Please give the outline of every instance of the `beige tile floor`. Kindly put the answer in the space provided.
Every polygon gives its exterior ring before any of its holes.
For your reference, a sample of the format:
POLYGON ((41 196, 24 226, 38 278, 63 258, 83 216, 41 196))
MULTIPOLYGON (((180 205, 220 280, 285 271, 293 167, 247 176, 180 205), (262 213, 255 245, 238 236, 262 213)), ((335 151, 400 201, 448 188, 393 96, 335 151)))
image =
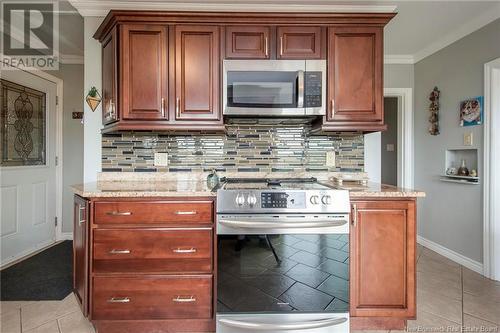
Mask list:
MULTIPOLYGON (((418 246, 417 275, 417 320, 408 322, 408 331, 417 333, 454 332, 471 332, 484 333, 499 332, 500 320, 500 282, 494 282, 447 259, 428 249, 418 246)), ((0 333, 93 333, 94 331, 90 323, 82 316, 75 298, 72 294, 60 301, 20 302, 0 302, 0 333)), ((376 331, 385 333, 393 332, 376 331)))

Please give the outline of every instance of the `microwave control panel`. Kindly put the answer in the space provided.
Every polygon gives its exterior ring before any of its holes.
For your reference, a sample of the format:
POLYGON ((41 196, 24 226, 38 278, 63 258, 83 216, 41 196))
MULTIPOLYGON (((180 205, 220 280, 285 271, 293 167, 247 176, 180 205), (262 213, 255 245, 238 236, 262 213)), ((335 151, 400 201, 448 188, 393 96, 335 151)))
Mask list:
POLYGON ((304 107, 321 107, 322 101, 322 72, 311 71, 313 72, 305 72, 304 75, 305 94, 304 103, 304 107))

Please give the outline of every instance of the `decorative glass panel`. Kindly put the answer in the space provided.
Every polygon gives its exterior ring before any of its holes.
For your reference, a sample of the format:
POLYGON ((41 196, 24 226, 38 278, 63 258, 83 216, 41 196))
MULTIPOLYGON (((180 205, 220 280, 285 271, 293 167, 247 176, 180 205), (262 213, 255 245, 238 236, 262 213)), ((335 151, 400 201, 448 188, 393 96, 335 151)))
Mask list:
POLYGON ((38 165, 44 165, 46 156, 46 94, 28 87, 22 86, 6 80, 0 79, 0 86, 1 94, 0 98, 1 112, 1 143, 0 147, 1 151, 1 166, 15 166, 38 165))

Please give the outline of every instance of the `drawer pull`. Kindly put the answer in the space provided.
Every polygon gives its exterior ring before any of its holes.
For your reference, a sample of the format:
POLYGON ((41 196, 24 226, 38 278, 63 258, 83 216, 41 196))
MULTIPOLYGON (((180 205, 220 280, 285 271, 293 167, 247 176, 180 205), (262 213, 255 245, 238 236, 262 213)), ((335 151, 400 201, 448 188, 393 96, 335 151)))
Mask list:
POLYGON ((197 213, 197 211, 176 211, 175 214, 178 215, 196 215, 197 213))
POLYGON ((130 298, 126 297, 113 297, 109 299, 106 301, 109 303, 128 303, 130 302, 130 298))
POLYGON ((182 303, 187 303, 196 302, 196 298, 193 296, 178 296, 172 299, 173 302, 182 303))
POLYGON ((123 212, 111 211, 113 212, 109 212, 105 213, 108 215, 115 216, 128 216, 132 215, 132 212, 123 212))
POLYGON ((130 250, 126 249, 121 249, 123 250, 117 249, 113 249, 108 252, 111 254, 130 254, 131 252, 130 250))
POLYGON ((175 253, 196 253, 197 251, 197 249, 196 248, 184 249, 179 248, 171 250, 175 253))

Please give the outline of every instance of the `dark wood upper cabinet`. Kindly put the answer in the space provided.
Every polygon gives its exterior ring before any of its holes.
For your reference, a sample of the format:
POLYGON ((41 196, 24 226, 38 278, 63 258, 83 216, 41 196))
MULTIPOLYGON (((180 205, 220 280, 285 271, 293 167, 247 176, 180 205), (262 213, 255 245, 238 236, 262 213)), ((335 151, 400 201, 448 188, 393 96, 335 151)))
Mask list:
POLYGON ((119 109, 117 105, 117 88, 118 84, 117 79, 118 79, 117 72, 117 33, 115 27, 102 42, 102 112, 103 124, 107 124, 115 121, 119 119, 118 111, 119 109))
POLYGON ((219 99, 220 86, 219 85, 220 67, 219 44, 219 26, 214 26, 179 25, 175 27, 175 120, 217 120, 221 119, 221 111, 219 99))
POLYGON ((271 54, 270 45, 270 26, 227 26, 225 29, 225 57, 228 59, 269 59, 271 54))
POLYGON ((122 119, 167 119, 168 115, 167 109, 168 89, 168 27, 164 25, 122 25, 120 32, 121 61, 120 74, 122 87, 120 105, 122 119))
POLYGON ((383 28, 377 27, 330 27, 328 35, 328 96, 329 100, 325 124, 338 129, 368 130, 372 128, 376 130, 386 129, 383 123, 383 28))
POLYGON ((387 317, 414 318, 416 314, 415 285, 416 236, 415 223, 415 201, 392 201, 384 200, 382 201, 352 201, 352 222, 350 234, 350 265, 351 275, 350 294, 350 314, 354 317, 387 317))
POLYGON ((292 26, 285 27, 283 26, 277 27, 277 59, 318 59, 322 58, 322 50, 324 47, 324 43, 322 39, 322 27, 316 27, 292 26))
POLYGON ((87 317, 88 309, 88 239, 89 217, 89 204, 87 200, 75 195, 73 209, 74 216, 73 247, 73 289, 77 300, 81 308, 83 315, 87 317))

